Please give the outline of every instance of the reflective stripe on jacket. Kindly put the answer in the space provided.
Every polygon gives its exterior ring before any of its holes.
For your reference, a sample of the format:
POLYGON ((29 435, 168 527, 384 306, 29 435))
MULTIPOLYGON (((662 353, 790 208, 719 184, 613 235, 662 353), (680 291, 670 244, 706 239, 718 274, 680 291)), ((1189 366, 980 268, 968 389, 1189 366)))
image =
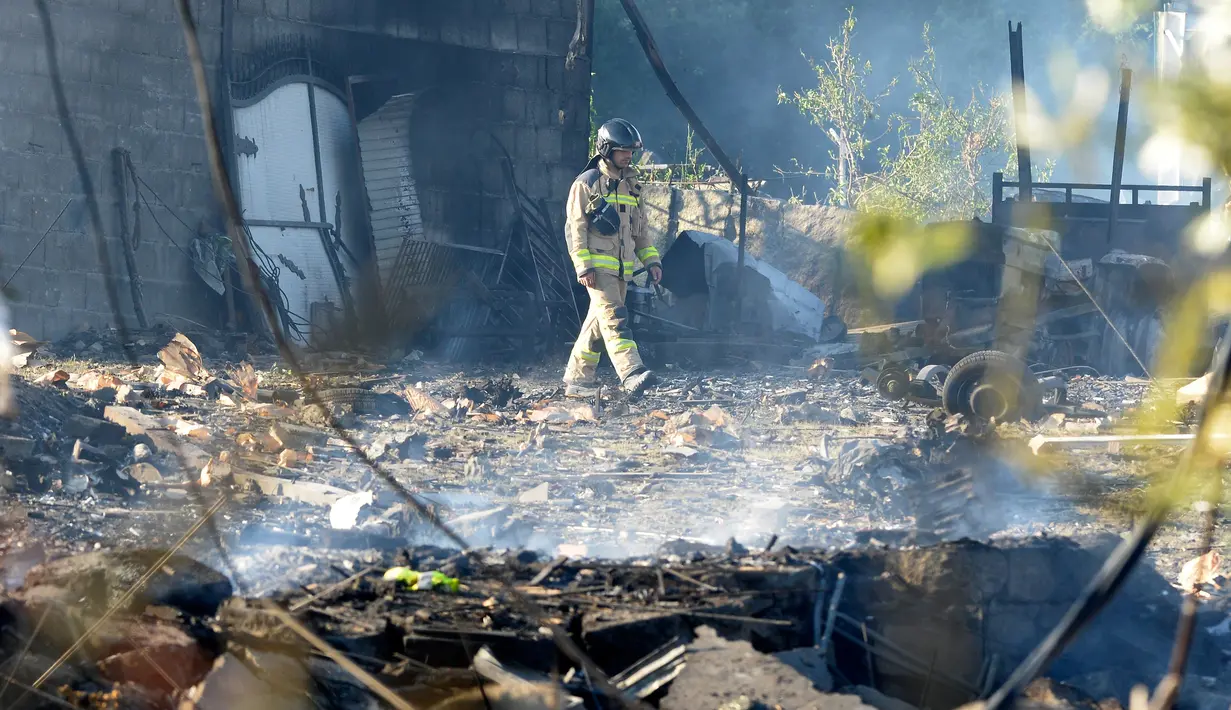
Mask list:
POLYGON ((650 242, 643 208, 640 203, 642 188, 632 167, 618 172, 604 159, 599 159, 597 168, 589 169, 578 176, 571 187, 567 205, 566 236, 571 259, 579 277, 590 271, 602 270, 619 276, 628 281, 632 281, 636 258, 647 266, 661 264, 659 252, 650 242), (616 235, 604 235, 592 227, 588 215, 601 200, 616 207, 620 217, 620 227, 616 235))

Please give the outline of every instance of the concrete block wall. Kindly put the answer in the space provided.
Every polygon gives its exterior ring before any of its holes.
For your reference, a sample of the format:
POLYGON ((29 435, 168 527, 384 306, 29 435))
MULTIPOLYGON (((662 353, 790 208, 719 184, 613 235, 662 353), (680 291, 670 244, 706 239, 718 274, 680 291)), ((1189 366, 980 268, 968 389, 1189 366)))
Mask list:
MULTIPOLYGON (((465 143, 479 127, 499 134, 512 153, 522 187, 534 197, 545 199, 561 223, 568 185, 585 160, 588 120, 589 65, 584 59, 569 73, 562 67, 576 18, 572 0, 455 0, 450 2, 361 0, 237 0, 234 39, 237 51, 289 31, 309 37, 342 36, 357 58, 367 47, 379 47, 357 61, 356 75, 375 67, 387 72, 465 70, 452 90, 456 104, 467 108, 470 120, 431 140, 441 145, 465 143)), ((58 41, 62 77, 103 218, 106 243, 121 302, 130 325, 135 325, 118 236, 118 200, 112 176, 112 150, 128 149, 155 213, 143 212, 137 266, 144 283, 146 313, 154 320, 165 320, 166 313, 216 325, 222 318, 221 301, 199 283, 187 252, 200 222, 222 227, 210 181, 200 114, 174 5, 167 0, 48 0, 58 41)), ((114 322, 80 184, 55 109, 41 27, 32 2, 0 2, 0 282, 5 281, 71 199, 72 205, 12 281, 14 326, 42 338, 56 338, 80 326, 110 327, 114 322)), ((451 176, 443 168, 457 156, 443 155, 423 162, 446 177, 426 180, 425 215, 466 243, 495 243, 513 213, 485 162, 451 176), (472 217, 484 196, 493 197, 472 217)), ((221 1, 192 0, 211 78, 215 75, 222 42, 221 1)))
MULTIPOLYGON (((118 212, 110 155, 117 146, 129 150, 138 173, 168 206, 149 198, 156 215, 144 214, 137 263, 143 279, 147 313, 171 313, 189 317, 200 316, 190 263, 171 240, 187 248, 193 236, 176 218, 194 226, 213 211, 199 111, 174 5, 162 0, 48 0, 65 90, 99 204, 118 292, 130 325, 135 324, 118 235, 118 212), (154 217, 170 232, 170 239, 158 231, 154 217)), ((31 257, 12 280, 14 326, 40 337, 55 337, 81 326, 107 327, 114 323, 83 191, 55 109, 43 33, 33 2, 0 2, 0 184, 0 278, 7 280, 28 252, 31 257), (30 253, 70 199, 72 203, 40 246, 30 253)), ((220 34, 216 4, 195 0, 208 63, 217 62, 220 34), (216 7, 212 12, 201 12, 206 4, 216 7)))

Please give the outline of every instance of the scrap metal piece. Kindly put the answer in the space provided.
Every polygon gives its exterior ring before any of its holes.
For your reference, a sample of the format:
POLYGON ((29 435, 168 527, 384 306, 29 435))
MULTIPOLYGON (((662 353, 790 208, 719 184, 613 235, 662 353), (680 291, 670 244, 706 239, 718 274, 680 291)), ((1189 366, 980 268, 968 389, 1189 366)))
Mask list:
POLYGON ((833 632, 839 605, 846 582, 846 576, 844 572, 838 571, 836 585, 832 596, 825 628, 823 635, 819 642, 818 647, 820 655, 824 657, 828 651, 833 632))
MULTIPOLYGON (((509 198, 513 200, 516 211, 516 233, 520 235, 528 273, 525 280, 531 284, 538 305, 546 309, 549 322, 562 334, 572 334, 581 326, 582 315, 575 296, 573 268, 569 260, 563 230, 557 230, 544 201, 532 199, 516 182, 512 158, 506 147, 493 135, 492 140, 502 153, 500 164, 509 198)), ((501 267, 501 279, 510 260, 507 252, 501 267)))
MULTIPOLYGON (((507 666, 499 661, 486 645, 475 654, 472 663, 475 673, 487 680, 507 687, 537 687, 547 685, 554 685, 554 681, 547 675, 524 669, 507 666)), ((562 708, 578 708, 585 706, 581 698, 567 694, 563 698, 562 708)))
POLYGON ((616 686, 639 699, 645 699, 678 677, 685 667, 687 646, 681 638, 677 637, 611 679, 616 686))
POLYGON ((928 365, 920 369, 914 379, 917 381, 931 382, 932 378, 937 378, 942 383, 950 371, 949 366, 939 365, 928 365))

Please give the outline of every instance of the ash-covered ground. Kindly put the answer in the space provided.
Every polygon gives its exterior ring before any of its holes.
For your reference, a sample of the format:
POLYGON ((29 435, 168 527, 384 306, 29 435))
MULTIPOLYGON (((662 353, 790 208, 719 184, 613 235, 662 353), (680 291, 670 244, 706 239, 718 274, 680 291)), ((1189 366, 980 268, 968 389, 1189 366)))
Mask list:
MULTIPOLYGON (((1155 404, 1174 402, 1176 384, 1081 378, 1069 381, 1068 400, 1099 416, 984 428, 922 405, 887 402, 854 373, 746 362, 720 369, 667 368, 654 392, 629 401, 612 386, 594 401, 566 401, 556 367, 462 368, 410 355, 388 363, 347 352, 307 355, 303 365, 324 406, 306 402, 300 382, 271 354, 237 353, 237 343, 218 334, 161 330, 134 335, 131 366, 110 334, 81 333, 31 354, 15 385, 22 413, 0 431, 5 463, 0 524, 0 650, 15 659, 16 707, 78 706, 223 709, 259 701, 263 707, 368 707, 375 690, 306 642, 265 605, 271 601, 416 707, 439 707, 484 681, 491 693, 510 684, 481 654, 536 670, 529 676, 601 704, 589 679, 559 655, 545 626, 562 628, 599 667, 653 707, 902 707, 952 707, 985 695, 1049 632, 1133 521, 1152 478, 1175 469, 1181 445, 1039 443, 1039 438, 1137 432, 1145 421, 1165 433, 1185 432, 1184 421, 1159 421, 1155 404), (393 478, 479 551, 463 555, 384 480, 393 478), (381 578, 395 564, 456 579, 460 589, 421 590, 381 578), (325 409, 343 425, 352 443, 328 428, 325 409), (302 683, 269 680, 283 668, 302 683)), ((1161 678, 1175 626, 1183 567, 1208 585, 1184 696, 1190 707, 1226 707, 1227 603, 1218 562, 1196 568, 1200 514, 1182 507, 1156 541, 1123 595, 1027 695, 1052 707, 1093 707, 1093 698, 1126 698, 1131 685, 1161 678)))
MULTIPOLYGON (((1126 532, 1149 477, 1178 461, 1180 446, 1126 446, 1111 454, 1105 445, 1035 455, 1025 443, 1036 434, 1065 436, 1126 430, 1152 397, 1170 398, 1173 387, 1085 377, 1070 381, 1069 400, 1107 411, 1104 418, 1016 424, 977 438, 960 426, 928 421, 929 407, 885 400, 852 373, 811 374, 803 367, 738 366, 715 371, 661 370, 663 383, 645 397, 629 402, 611 385, 597 402, 564 400, 557 367, 465 369, 412 356, 391 364, 340 353, 307 358, 309 373, 360 447, 475 546, 530 549, 551 555, 616 558, 654 553, 671 541, 761 549, 770 544, 833 549, 876 542, 899 546, 948 539, 1126 532)), ((212 519, 238 561, 253 560, 254 585, 293 584, 264 561, 270 549, 301 546, 317 552, 447 542, 404 508, 396 494, 368 469, 302 397, 298 381, 270 355, 250 357, 255 368, 247 375, 219 337, 194 333, 207 372, 177 375, 156 356, 174 333, 165 330, 136 338, 140 365, 132 368, 105 334, 80 334, 40 353, 19 373, 24 411, 9 433, 32 440, 33 450, 9 466, 5 553, 34 559, 70 551, 173 543, 219 494, 234 496, 212 519), (331 486, 317 499, 289 490, 262 490, 235 473, 331 486), (344 523, 330 522, 335 495, 368 491, 374 496, 344 523), (138 429, 117 431, 107 406, 141 413, 138 429), (288 438, 274 431, 283 423, 292 429, 288 438)), ((1197 512, 1182 510, 1152 551, 1161 572, 1172 578, 1196 547, 1197 512)), ((217 541, 203 528, 188 547, 206 556, 217 541)))

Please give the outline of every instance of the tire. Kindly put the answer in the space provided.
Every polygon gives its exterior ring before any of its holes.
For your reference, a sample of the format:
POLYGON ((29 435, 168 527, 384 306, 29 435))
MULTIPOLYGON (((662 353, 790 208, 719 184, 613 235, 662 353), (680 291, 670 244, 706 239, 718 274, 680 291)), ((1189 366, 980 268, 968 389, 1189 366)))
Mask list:
POLYGON ((1032 418, 1039 412, 1042 402, 1037 379, 1022 361, 1001 351, 982 351, 967 356, 954 365, 946 378, 942 393, 942 406, 947 413, 988 418, 988 411, 994 411, 998 422, 1015 421, 1023 417, 1032 418))

